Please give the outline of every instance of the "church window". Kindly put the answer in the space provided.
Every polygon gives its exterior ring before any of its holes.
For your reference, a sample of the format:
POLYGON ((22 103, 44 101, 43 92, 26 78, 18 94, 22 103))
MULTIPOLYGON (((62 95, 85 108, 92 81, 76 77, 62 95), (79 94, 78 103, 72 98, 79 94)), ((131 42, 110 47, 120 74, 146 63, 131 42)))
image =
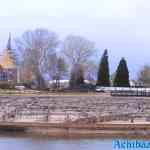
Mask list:
POLYGON ((1 81, 5 81, 9 79, 8 78, 7 72, 2 71, 1 73, 0 71, 0 79, 1 81))

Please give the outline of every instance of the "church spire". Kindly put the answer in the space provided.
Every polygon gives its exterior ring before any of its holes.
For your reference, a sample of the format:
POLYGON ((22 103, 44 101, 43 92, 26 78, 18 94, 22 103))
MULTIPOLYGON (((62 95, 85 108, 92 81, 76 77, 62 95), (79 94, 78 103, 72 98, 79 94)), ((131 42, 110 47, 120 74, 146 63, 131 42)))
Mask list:
POLYGON ((9 32, 9 38, 7 44, 7 48, 6 46, 7 50, 11 50, 11 34, 9 32))

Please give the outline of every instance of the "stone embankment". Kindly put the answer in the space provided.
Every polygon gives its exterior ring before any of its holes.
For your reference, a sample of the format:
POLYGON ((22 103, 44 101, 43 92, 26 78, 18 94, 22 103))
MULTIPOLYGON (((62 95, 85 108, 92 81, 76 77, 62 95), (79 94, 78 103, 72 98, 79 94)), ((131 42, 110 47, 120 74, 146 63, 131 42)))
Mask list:
MULTIPOLYGON (((66 123, 69 125, 81 126, 88 125, 102 124, 106 123, 112 125, 112 123, 118 121, 126 127, 126 124, 123 122, 134 123, 143 123, 146 127, 150 122, 150 98, 138 97, 112 97, 108 95, 98 94, 81 94, 77 95, 46 95, 38 96, 34 95, 26 96, 22 95, 4 96, 0 96, 0 121, 3 122, 29 122, 50 123, 48 124, 55 123, 59 124, 62 123, 66 123)), ((125 135, 131 133, 136 134, 141 133, 145 134, 149 133, 149 129, 144 129, 140 130, 138 127, 135 133, 132 129, 127 131, 126 129, 124 132, 123 128, 119 130, 115 130, 111 128, 107 131, 105 128, 100 130, 94 129, 77 129, 71 128, 67 129, 65 128, 60 130, 63 132, 56 132, 58 133, 68 133, 72 134, 73 133, 79 135, 79 133, 83 133, 84 136, 86 132, 87 133, 97 135, 109 133, 108 135, 116 133, 125 135)), ((37 133, 40 131, 45 134, 46 133, 51 133, 49 134, 56 133, 53 131, 59 131, 58 128, 45 129, 35 128, 27 128, 31 131, 37 133)))
POLYGON ((136 97, 113 97, 109 96, 97 95, 91 94, 93 95, 65 95, 39 96, 33 95, 35 96, 0 96, 0 120, 13 121, 23 121, 27 120, 44 121, 52 121, 55 116, 59 116, 60 120, 73 118, 74 121, 80 122, 81 117, 82 118, 95 117, 101 121, 124 120, 133 119, 131 118, 137 119, 141 119, 149 121, 150 119, 150 98, 136 97))

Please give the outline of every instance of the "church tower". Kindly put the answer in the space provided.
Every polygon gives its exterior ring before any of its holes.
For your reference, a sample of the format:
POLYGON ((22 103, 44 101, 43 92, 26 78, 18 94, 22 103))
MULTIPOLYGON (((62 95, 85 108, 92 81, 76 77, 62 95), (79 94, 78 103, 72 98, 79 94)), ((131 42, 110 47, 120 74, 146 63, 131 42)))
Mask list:
POLYGON ((9 69, 16 68, 16 62, 15 64, 16 61, 14 57, 13 51, 11 47, 11 36, 9 33, 9 37, 6 48, 3 52, 2 56, 0 58, 0 65, 5 69, 9 69))
POLYGON ((0 70, 0 83, 6 81, 4 82, 11 83, 16 83, 17 81, 17 67, 16 62, 13 51, 11 45, 11 34, 9 34, 8 42, 7 43, 6 48, 3 52, 3 53, 0 57, 0 67, 1 65, 0 70))
POLYGON ((8 40, 6 49, 11 50, 12 49, 11 46, 11 34, 9 32, 9 39, 8 40))

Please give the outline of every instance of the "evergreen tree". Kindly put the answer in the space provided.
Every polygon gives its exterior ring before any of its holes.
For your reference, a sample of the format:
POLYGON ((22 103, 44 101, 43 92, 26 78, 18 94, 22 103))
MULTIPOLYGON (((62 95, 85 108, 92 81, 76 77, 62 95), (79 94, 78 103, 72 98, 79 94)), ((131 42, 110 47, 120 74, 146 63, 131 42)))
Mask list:
POLYGON ((130 87, 129 78, 129 74, 127 64, 125 59, 123 57, 120 61, 119 65, 117 69, 116 74, 114 81, 114 86, 119 87, 130 87))
POLYGON ((76 83, 75 77, 75 73, 72 69, 70 76, 69 85, 70 87, 74 87, 76 83))
POLYGON ((103 57, 102 55, 101 61, 99 67, 97 81, 97 85, 102 86, 110 86, 109 71, 108 57, 108 53, 106 48, 104 51, 103 57))
POLYGON ((81 65, 77 64, 75 65, 74 66, 72 72, 71 70, 70 82, 69 80, 70 87, 77 87, 83 84, 84 84, 84 74, 83 67, 81 65))

